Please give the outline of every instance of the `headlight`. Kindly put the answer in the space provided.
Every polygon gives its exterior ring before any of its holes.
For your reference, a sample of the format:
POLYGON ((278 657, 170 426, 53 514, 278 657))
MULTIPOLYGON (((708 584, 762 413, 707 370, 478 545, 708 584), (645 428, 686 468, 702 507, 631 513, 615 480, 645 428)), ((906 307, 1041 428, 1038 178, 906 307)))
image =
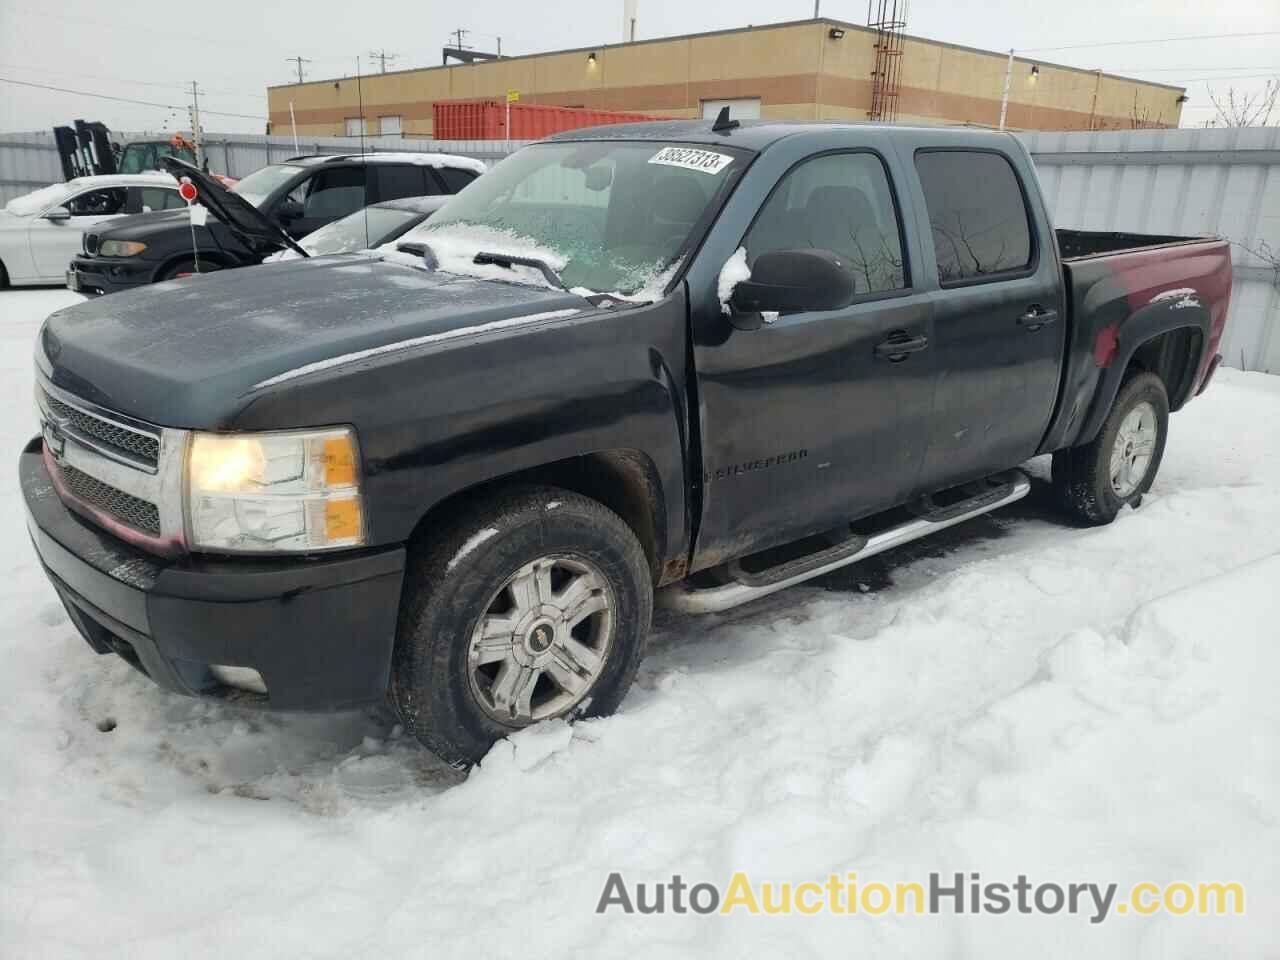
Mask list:
POLYGON ((306 552, 357 546, 366 542, 359 482, 357 449, 353 432, 345 427, 311 431, 231 434, 193 433, 187 462, 188 514, 192 548, 228 552, 306 552))
POLYGON ((98 252, 101 257, 129 257, 134 256, 144 251, 147 245, 141 242, 131 241, 105 240, 100 243, 98 252))

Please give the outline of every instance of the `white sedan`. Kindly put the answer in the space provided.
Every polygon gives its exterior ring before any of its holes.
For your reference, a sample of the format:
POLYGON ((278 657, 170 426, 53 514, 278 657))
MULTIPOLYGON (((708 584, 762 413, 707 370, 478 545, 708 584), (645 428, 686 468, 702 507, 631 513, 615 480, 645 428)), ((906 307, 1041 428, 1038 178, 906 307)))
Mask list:
POLYGON ((107 220, 131 214, 185 207, 177 192, 177 182, 166 173, 149 174, 90 176, 54 184, 10 201, 0 213, 0 288, 8 285, 63 284, 69 261, 81 251, 85 229, 107 220))

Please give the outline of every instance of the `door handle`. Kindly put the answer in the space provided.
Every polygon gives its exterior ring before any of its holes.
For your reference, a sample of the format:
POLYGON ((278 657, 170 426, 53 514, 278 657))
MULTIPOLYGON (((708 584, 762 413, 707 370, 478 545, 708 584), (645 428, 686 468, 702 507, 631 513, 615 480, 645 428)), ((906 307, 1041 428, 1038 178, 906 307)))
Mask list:
POLYGON ((1028 310, 1017 318, 1017 323, 1029 332, 1034 332, 1045 326, 1053 323, 1057 317, 1057 311, 1044 309, 1038 305, 1032 305, 1028 310))
POLYGON ((925 350, 929 345, 929 339, 923 336, 911 337, 902 332, 897 332, 876 346, 874 352, 877 358, 888 360, 895 363, 904 361, 908 355, 925 350))

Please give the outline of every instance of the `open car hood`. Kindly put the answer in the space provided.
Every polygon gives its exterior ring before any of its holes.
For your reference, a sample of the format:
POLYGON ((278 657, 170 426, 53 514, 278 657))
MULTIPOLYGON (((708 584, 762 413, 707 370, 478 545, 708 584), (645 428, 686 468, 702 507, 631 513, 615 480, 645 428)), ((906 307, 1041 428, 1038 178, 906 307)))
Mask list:
POLYGON ((284 246, 295 250, 303 257, 309 256, 283 230, 242 197, 228 190, 217 180, 194 165, 175 157, 167 156, 161 158, 166 170, 176 178, 187 177, 198 189, 198 200, 253 250, 265 244, 274 249, 284 246))

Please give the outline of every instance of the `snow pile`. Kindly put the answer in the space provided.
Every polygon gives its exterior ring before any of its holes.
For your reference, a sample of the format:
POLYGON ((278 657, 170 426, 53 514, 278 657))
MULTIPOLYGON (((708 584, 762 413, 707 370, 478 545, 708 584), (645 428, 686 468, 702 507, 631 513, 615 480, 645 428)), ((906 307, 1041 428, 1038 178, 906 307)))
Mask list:
POLYGON ((738 284, 751 278, 751 270, 747 263, 747 252, 745 247, 740 247, 725 263, 718 277, 717 292, 723 315, 727 315, 731 312, 729 304, 734 291, 738 284))
MULTIPOLYGON (((1222 370, 1209 392, 1174 417, 1163 470, 1145 504, 1104 529, 1071 529, 1057 520, 1043 486, 1015 507, 721 616, 659 619, 637 685, 612 719, 540 725, 498 744, 469 776, 452 771, 416 748, 392 724, 363 715, 271 716, 167 695, 115 657, 95 657, 70 625, 30 551, 14 475, 0 489, 0 525, 10 545, 0 646, 0 939, 12 957, 372 956, 666 958, 799 956, 1125 958, 1261 957, 1274 952, 1280 879, 1280 702, 1273 691, 1280 666, 1280 378, 1222 370), (1114 916, 1096 927, 1080 916, 599 916, 593 911, 611 871, 637 881, 725 882, 739 868, 759 880, 814 880, 832 871, 892 882, 963 870, 1001 881, 1024 873, 1036 882, 1240 881, 1249 896, 1244 917, 1114 916)), ((32 434, 30 348, 40 318, 74 295, 21 291, 0 293, 0 439, 11 454, 32 434)))

